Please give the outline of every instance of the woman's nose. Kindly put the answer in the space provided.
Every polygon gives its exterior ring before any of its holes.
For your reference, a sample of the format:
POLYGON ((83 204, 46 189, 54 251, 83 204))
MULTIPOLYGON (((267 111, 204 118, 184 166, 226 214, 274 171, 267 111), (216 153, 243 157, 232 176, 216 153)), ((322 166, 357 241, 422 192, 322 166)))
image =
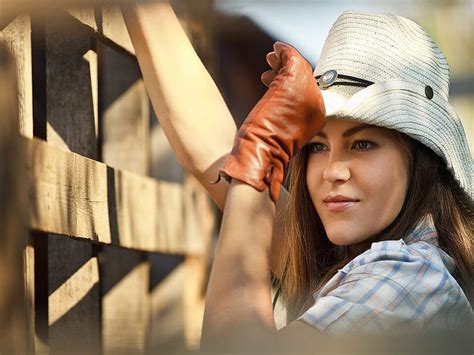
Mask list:
POLYGON ((349 162, 340 160, 334 161, 330 160, 325 168, 323 172, 323 179, 330 182, 345 181, 349 180, 351 175, 348 163, 349 162))

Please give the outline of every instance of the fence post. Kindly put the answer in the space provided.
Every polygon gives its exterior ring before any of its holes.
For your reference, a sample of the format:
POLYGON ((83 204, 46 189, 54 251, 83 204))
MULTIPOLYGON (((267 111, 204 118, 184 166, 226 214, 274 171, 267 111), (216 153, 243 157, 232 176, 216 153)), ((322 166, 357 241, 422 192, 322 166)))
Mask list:
POLYGON ((0 353, 25 353, 29 345, 29 341, 26 336, 26 325, 24 296, 25 292, 23 270, 23 252, 25 245, 26 235, 23 224, 24 220, 24 188, 21 173, 23 155, 18 134, 18 95, 15 63, 5 45, 0 40, 0 162, 0 223, 1 228, 0 239, 0 291, 0 349, 0 353))

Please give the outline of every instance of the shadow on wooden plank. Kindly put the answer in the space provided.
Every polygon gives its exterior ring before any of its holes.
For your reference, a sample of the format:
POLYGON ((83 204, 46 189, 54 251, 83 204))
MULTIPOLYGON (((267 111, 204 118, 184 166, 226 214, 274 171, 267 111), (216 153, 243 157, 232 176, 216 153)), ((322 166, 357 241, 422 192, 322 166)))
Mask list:
POLYGON ((67 238, 57 235, 47 235, 48 274, 48 321, 49 329, 48 340, 50 353, 80 352, 87 353, 98 352, 100 345, 100 315, 99 269, 97 257, 97 247, 88 242, 67 238), (77 344, 81 347, 71 347, 71 344, 77 344))
POLYGON ((46 115, 48 124, 47 131, 47 140, 52 145, 69 150, 92 159, 97 158, 97 79, 97 60, 95 42, 92 38, 92 32, 79 25, 69 14, 48 19, 45 25, 46 104, 46 115))
POLYGON ((148 328, 149 308, 148 302, 149 268, 144 253, 113 246, 104 246, 99 254, 102 301, 102 325, 103 347, 104 354, 141 353, 145 351, 145 345, 148 328))
POLYGON ((101 150, 100 160, 113 167, 145 176, 149 176, 150 160, 149 112, 150 108, 147 95, 136 58, 130 55, 125 54, 114 47, 99 42, 98 46, 99 70, 99 93, 100 133, 99 138, 101 150))
POLYGON ((186 347, 185 331, 186 327, 186 312, 184 298, 186 288, 188 280, 187 275, 188 271, 183 256, 158 254, 149 254, 148 259, 150 263, 150 279, 151 279, 149 292, 150 304, 150 328, 147 343, 147 348, 150 353, 157 351, 163 353, 169 353, 186 347))
POLYGON ((117 202, 115 180, 115 170, 107 165, 107 202, 108 206, 109 226, 111 241, 112 244, 116 245, 120 245, 120 238, 118 221, 117 212, 117 202))
POLYGON ((92 288, 84 295, 65 313, 50 325, 49 334, 50 353, 67 354, 101 354, 101 346, 100 313, 97 312, 100 307, 98 303, 99 285, 95 283, 92 288))

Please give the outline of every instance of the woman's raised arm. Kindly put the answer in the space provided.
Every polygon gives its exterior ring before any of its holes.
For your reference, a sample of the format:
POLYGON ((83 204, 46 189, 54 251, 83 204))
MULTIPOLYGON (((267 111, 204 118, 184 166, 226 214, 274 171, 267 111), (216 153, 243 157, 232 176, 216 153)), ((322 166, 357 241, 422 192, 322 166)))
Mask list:
MULTIPOLYGON (((173 10, 168 2, 159 2, 126 7, 123 8, 123 14, 154 109, 162 127, 179 161, 185 169, 194 175, 209 193, 221 210, 223 210, 229 185, 223 178, 216 184, 209 183, 216 179, 226 156, 231 150, 236 132, 235 123, 217 87, 190 43, 173 10)), ((276 270, 276 264, 281 257, 280 250, 282 229, 278 223, 275 225, 272 246, 272 270, 276 270)), ((287 192, 283 188, 276 208, 279 212, 287 199, 287 192)))
POLYGON ((161 125, 179 161, 185 169, 194 175, 208 191, 219 207, 223 208, 228 187, 227 183, 210 184, 216 179, 224 156, 231 150, 236 130, 234 121, 217 87, 190 43, 173 10, 168 2, 158 2, 123 8, 123 14, 154 109, 161 125))

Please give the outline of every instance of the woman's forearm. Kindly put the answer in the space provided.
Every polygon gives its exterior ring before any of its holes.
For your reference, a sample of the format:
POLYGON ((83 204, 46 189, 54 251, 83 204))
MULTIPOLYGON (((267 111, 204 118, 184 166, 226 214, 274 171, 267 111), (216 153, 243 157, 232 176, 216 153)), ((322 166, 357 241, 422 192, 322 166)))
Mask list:
POLYGON ((212 339, 219 335, 225 335, 226 330, 245 327, 251 325, 271 330, 275 329, 273 318, 270 284, 270 256, 273 222, 275 214, 275 207, 269 196, 268 190, 260 192, 249 186, 233 180, 227 198, 221 229, 206 296, 206 306, 203 329, 203 337, 212 339))
POLYGON ((216 178, 223 156, 231 150, 236 130, 234 121, 226 105, 213 80, 194 50, 169 3, 161 2, 122 8, 125 21, 134 46, 147 89, 155 111, 162 127, 180 163, 189 171, 198 178, 220 207, 223 207, 228 185, 224 183, 213 185, 208 183, 216 178))

